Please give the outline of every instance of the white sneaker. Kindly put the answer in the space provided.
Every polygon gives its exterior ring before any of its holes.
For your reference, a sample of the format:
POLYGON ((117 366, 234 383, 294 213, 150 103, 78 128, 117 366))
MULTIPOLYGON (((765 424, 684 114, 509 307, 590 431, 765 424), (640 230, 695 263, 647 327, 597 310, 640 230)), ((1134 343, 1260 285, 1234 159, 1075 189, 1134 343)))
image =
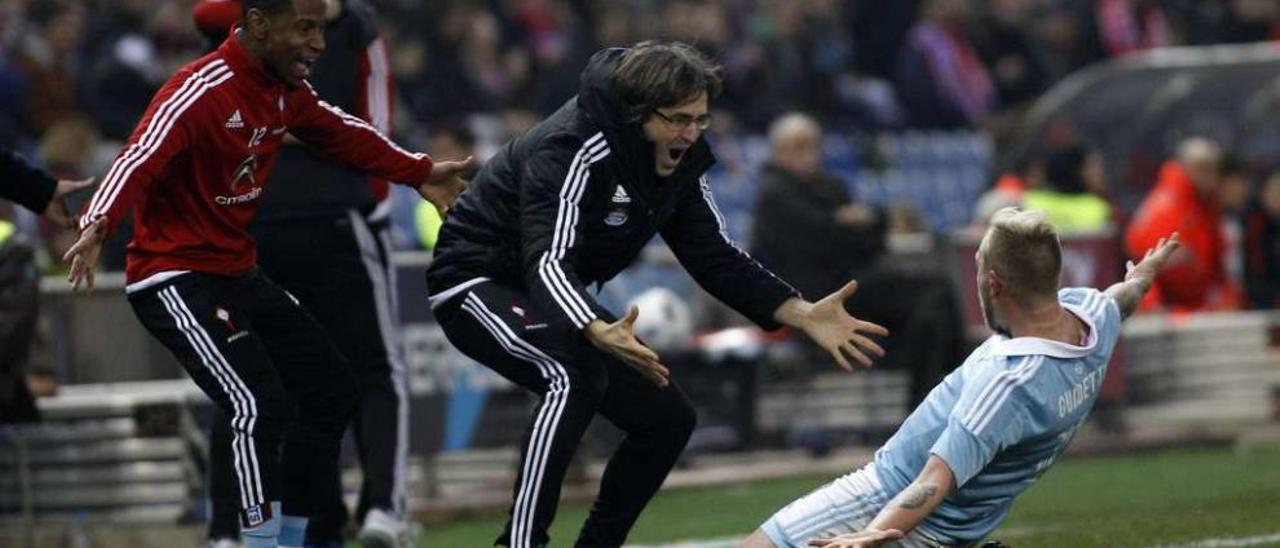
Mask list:
POLYGON ((405 522, 391 513, 384 510, 375 508, 370 510, 366 515, 362 526, 357 535, 357 539, 365 548, 410 548, 409 528, 405 522))
POLYGON ((221 538, 217 539, 211 539, 206 543, 207 548, 241 548, 241 544, 236 539, 226 538, 221 538))

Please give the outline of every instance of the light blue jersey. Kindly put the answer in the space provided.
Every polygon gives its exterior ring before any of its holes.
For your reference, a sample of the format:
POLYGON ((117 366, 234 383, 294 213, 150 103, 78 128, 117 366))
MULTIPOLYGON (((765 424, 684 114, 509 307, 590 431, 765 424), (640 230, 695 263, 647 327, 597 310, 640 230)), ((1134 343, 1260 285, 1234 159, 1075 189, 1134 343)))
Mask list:
POLYGON ((1123 323, 1115 301, 1093 288, 1067 288, 1059 291, 1059 301, 1088 325, 1089 332, 1083 347, 1040 338, 992 336, 938 385, 875 456, 875 469, 886 493, 896 496, 918 476, 930 454, 938 455, 954 472, 957 487, 919 527, 919 531, 943 543, 963 545, 981 539, 996 528, 1008 512, 1014 498, 1041 476, 1067 447, 1095 401, 1123 323))

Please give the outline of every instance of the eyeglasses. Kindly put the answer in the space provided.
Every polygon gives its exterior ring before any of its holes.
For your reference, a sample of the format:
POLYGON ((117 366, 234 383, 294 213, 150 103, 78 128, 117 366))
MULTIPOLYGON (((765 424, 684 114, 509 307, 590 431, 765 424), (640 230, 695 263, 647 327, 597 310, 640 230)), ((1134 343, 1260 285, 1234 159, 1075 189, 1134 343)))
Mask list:
POLYGON ((653 113, 665 122, 668 128, 673 131, 682 131, 691 125, 695 125, 700 131, 705 131, 711 126, 711 114, 705 114, 696 117, 685 113, 678 113, 671 115, 667 115, 655 109, 653 113))

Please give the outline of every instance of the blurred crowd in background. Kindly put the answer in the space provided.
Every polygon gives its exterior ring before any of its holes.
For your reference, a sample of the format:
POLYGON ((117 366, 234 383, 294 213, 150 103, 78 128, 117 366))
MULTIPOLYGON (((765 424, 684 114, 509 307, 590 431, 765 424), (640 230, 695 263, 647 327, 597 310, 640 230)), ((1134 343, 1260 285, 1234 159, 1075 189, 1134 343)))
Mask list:
MULTIPOLYGON (((439 155, 489 149, 541 119, 575 93, 579 71, 595 50, 651 38, 677 39, 697 45, 724 66, 725 93, 714 105, 713 136, 764 135, 773 121, 793 110, 813 114, 829 133, 870 133, 914 129, 971 131, 1002 147, 1029 104, 1064 77, 1091 63, 1153 48, 1280 40, 1280 3, 1268 0, 489 0, 367 0, 379 10, 397 91, 396 127, 399 141, 439 155)), ((6 0, 0 4, 0 145, 15 147, 57 175, 70 178, 96 175, 108 164, 141 115, 153 92, 177 69, 208 47, 191 22, 192 0, 6 0)), ((1215 235, 1207 246, 1236 289, 1212 307, 1275 306, 1280 290, 1275 234, 1280 213, 1280 176, 1259 175, 1233 192, 1223 185, 1193 186, 1207 190, 1179 203, 1206 208, 1206 223, 1227 224, 1220 215, 1234 215, 1236 231, 1215 235)), ((1000 174, 991 165, 985 179, 997 182, 978 207, 1024 199, 1024 190, 1065 194, 1094 194, 1105 208, 1104 221, 1124 225, 1145 215, 1112 207, 1092 163, 1096 150, 1068 140, 1050 146, 1017 173, 1000 174)), ((1177 168, 1160 172, 1160 179, 1212 177, 1217 181, 1233 177, 1230 151, 1203 144, 1198 152, 1183 150, 1170 158, 1177 168)), ((29 219, 24 225, 39 232, 47 250, 43 267, 52 273, 71 235, 29 219)))

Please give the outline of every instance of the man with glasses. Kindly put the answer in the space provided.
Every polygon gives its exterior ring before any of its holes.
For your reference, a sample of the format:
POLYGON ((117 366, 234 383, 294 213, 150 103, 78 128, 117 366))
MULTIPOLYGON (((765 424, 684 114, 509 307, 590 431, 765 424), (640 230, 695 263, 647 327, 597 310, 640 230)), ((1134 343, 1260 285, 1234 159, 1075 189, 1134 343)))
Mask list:
POLYGON ((759 265, 729 239, 704 175, 715 159, 701 133, 709 126, 708 102, 720 89, 718 68, 686 44, 643 42, 631 48, 602 50, 593 57, 581 77, 579 94, 546 120, 506 145, 480 172, 450 212, 437 241, 435 259, 427 274, 432 308, 452 345, 541 398, 525 435, 509 520, 497 543, 515 548, 546 546, 565 471, 590 420, 599 412, 627 434, 608 462, 597 498, 575 546, 620 546, 645 505, 663 481, 694 429, 695 411, 687 398, 672 382, 658 355, 635 338, 634 325, 638 312, 634 307, 621 319, 595 302, 586 286, 604 283, 631 264, 654 235, 659 233, 683 265, 706 290, 767 330, 787 325, 807 334, 847 370, 854 361, 867 365, 883 351, 864 334, 886 334, 882 327, 850 317, 841 305, 857 286, 852 282, 815 303, 806 301, 790 286, 759 265))

